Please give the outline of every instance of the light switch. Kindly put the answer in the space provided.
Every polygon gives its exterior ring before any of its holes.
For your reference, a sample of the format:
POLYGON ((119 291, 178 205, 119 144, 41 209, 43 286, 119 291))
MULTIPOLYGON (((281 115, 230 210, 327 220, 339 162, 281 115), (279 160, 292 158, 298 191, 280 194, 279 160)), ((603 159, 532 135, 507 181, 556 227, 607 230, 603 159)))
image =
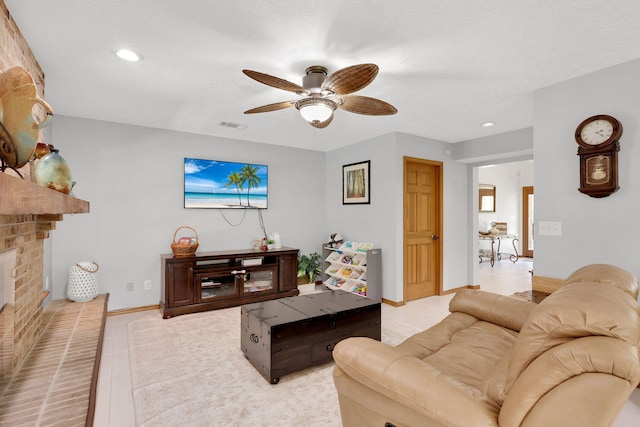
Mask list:
POLYGON ((562 236, 562 231, 561 222, 539 221, 538 224, 538 234, 541 236, 562 236))

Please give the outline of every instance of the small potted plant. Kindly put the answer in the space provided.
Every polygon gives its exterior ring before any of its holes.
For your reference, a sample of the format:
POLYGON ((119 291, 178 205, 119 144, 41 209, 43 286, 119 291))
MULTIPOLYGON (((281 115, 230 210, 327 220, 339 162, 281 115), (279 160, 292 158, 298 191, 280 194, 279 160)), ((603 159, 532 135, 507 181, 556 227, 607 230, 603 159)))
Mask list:
POLYGON ((298 255, 298 270, 297 275, 299 284, 310 284, 315 286, 322 272, 322 259, 320 254, 315 252, 309 255, 298 255))

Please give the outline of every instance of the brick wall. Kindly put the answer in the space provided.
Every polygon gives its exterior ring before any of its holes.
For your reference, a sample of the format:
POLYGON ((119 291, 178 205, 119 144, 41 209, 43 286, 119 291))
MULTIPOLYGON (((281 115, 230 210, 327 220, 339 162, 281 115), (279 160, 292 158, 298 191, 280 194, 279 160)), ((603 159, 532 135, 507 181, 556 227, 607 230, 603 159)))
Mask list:
POLYGON ((40 332, 41 324, 41 305, 43 298, 42 282, 43 272, 43 243, 42 239, 47 237, 47 232, 42 228, 52 228, 51 222, 44 221, 37 215, 0 215, 0 252, 16 248, 16 270, 13 308, 14 367, 21 362, 40 332))
MULTIPOLYGON (((43 239, 48 238, 48 230, 53 229, 56 221, 63 217, 60 216, 32 215, 0 215, 0 253, 16 248, 16 271, 14 301, 12 309, 13 318, 4 312, 2 321, 14 324, 3 324, 2 329, 13 329, 10 334, 1 334, 5 336, 13 337, 13 343, 2 346, 4 350, 13 349, 14 356, 12 364, 14 368, 20 364, 40 333, 43 295, 43 239)), ((40 96, 44 96, 44 74, 7 8, 3 0, 0 0, 0 72, 15 66, 22 66, 28 70, 36 82, 40 96)), ((2 372, 1 377, 6 377, 7 372, 2 372)))
POLYGON ((44 98, 44 73, 38 63, 27 42, 22 35, 6 6, 3 0, 0 0, 0 13, 2 17, 0 24, 0 72, 15 66, 21 66, 28 70, 31 75, 34 79, 40 96, 44 98))

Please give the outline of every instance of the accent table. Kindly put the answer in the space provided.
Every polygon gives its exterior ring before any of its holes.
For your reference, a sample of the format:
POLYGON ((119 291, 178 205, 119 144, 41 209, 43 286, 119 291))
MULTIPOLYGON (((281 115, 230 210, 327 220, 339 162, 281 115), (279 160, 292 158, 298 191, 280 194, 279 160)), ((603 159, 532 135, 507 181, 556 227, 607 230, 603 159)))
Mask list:
MULTIPOLYGON (((508 255, 510 260, 514 263, 519 259, 519 255, 517 251, 516 244, 518 240, 517 236, 508 234, 500 235, 501 234, 495 235, 479 235, 479 240, 491 240, 491 256, 484 258, 489 258, 491 266, 493 267, 495 263, 496 258, 499 262, 502 258, 502 255, 508 255), (506 239, 510 239, 515 253, 508 253, 500 252, 500 247, 501 241, 506 239), (497 250, 495 247, 495 243, 497 240, 497 250)), ((479 262, 482 262, 483 257, 480 253, 479 258, 479 262)))

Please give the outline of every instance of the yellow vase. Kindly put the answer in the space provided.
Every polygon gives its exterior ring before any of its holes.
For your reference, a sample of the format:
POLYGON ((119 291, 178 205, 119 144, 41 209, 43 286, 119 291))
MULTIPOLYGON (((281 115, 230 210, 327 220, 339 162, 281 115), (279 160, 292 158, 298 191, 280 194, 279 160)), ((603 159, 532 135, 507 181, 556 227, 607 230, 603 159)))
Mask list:
POLYGON ((52 108, 42 99, 38 95, 34 80, 27 70, 21 67, 14 67, 0 74, 0 120, 5 134, 0 145, 0 154, 5 163, 9 167, 17 169, 23 166, 32 158, 37 144, 40 130, 48 125, 53 114, 52 108), (36 121, 32 111, 35 104, 41 105, 46 113, 44 119, 36 121), (11 140, 7 140, 6 133, 8 133, 11 140))

